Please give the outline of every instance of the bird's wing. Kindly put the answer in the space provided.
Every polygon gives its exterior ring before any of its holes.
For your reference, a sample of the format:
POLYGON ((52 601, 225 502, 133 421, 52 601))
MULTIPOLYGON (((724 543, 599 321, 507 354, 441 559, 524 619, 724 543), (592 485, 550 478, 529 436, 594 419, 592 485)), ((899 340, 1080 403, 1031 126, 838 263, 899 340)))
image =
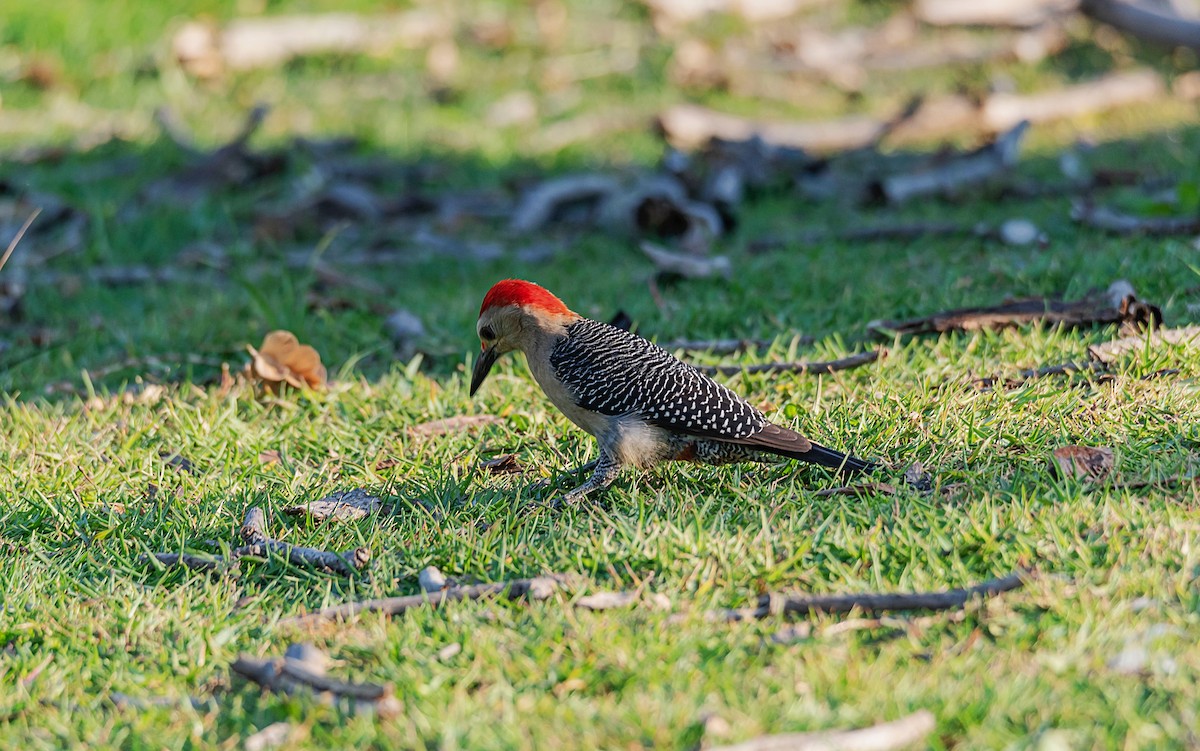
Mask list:
POLYGON ((762 414, 738 395, 650 342, 629 332, 597 321, 583 319, 568 326, 566 335, 553 349, 550 360, 556 374, 572 394, 581 408, 609 415, 635 414, 650 424, 691 436, 743 442, 752 437, 765 448, 776 444, 793 451, 806 451, 809 444, 802 436, 770 424, 762 414))

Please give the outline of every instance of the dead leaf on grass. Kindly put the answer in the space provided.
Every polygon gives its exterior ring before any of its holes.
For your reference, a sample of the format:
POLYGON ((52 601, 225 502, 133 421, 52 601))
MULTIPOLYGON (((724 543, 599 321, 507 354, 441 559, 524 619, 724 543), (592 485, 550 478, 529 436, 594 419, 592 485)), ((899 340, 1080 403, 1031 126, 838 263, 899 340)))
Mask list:
POLYGON ((281 453, 273 448, 260 452, 258 458, 261 464, 268 465, 281 463, 282 459, 281 453))
POLYGON ((505 474, 522 473, 524 469, 517 459, 516 454, 509 453, 500 455, 488 460, 480 462, 478 466, 481 469, 487 470, 494 474, 505 474))
POLYGON ((1055 449, 1052 453, 1054 464, 1061 477, 1098 481, 1103 481, 1110 475, 1115 463, 1114 451, 1107 447, 1092 447, 1077 445, 1068 445, 1055 449))
POLYGON ((492 415, 462 415, 453 417, 431 421, 413 426, 410 430, 415 434, 423 436, 435 436, 468 431, 472 429, 502 422, 502 418, 492 415))
POLYGON ((295 335, 285 329, 267 333, 259 350, 247 346, 254 360, 248 366, 249 374, 270 388, 275 389, 286 383, 296 388, 321 388, 326 384, 327 372, 317 351, 309 345, 300 345, 295 335))
POLYGON ((293 516, 309 516, 316 521, 323 521, 331 519, 339 521, 352 521, 364 518, 377 511, 382 505, 380 499, 369 494, 362 488, 332 493, 318 500, 303 504, 294 505, 283 509, 283 513, 293 516))
POLYGON ((927 493, 932 491, 933 487, 933 480, 932 475, 928 472, 920 461, 915 461, 905 470, 904 477, 905 483, 911 488, 922 493, 927 493))
POLYGON ((1089 355, 1094 359, 1104 363, 1112 364, 1122 356, 1128 353, 1141 351, 1146 348, 1156 349, 1168 345, 1186 348, 1200 348, 1200 326, 1194 325, 1169 329, 1159 329, 1147 335, 1143 334, 1125 337, 1101 344, 1093 345, 1088 348, 1089 355))

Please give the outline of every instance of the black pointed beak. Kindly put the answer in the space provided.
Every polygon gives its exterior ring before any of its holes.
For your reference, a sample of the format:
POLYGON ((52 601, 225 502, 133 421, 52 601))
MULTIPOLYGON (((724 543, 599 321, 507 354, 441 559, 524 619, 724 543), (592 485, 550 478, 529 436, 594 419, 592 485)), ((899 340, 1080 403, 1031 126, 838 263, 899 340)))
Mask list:
POLYGON ((496 345, 483 349, 479 358, 476 362, 473 372, 470 387, 469 395, 473 396, 479 387, 486 378, 499 356, 496 350, 496 345))

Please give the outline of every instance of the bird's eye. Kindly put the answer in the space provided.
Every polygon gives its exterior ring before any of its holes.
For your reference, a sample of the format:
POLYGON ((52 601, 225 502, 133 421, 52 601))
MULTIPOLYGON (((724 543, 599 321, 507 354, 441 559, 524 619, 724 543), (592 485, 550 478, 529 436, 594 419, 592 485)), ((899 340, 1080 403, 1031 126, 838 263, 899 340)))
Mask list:
POLYGON ((479 334, 481 338, 487 340, 491 340, 495 339, 495 333, 491 326, 485 326, 480 329, 479 334))

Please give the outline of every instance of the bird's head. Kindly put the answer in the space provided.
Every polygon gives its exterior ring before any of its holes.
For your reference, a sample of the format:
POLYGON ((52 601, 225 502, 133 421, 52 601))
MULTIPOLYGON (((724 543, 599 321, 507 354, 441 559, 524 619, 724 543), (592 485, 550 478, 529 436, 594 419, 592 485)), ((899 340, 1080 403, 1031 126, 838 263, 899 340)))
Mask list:
POLYGON ((481 354, 473 371, 469 394, 473 396, 501 354, 517 349, 528 352, 532 344, 541 338, 561 332, 565 324, 580 317, 567 308, 563 302, 545 288, 527 281, 508 279, 494 284, 483 299, 477 324, 477 332, 481 342, 481 354))

